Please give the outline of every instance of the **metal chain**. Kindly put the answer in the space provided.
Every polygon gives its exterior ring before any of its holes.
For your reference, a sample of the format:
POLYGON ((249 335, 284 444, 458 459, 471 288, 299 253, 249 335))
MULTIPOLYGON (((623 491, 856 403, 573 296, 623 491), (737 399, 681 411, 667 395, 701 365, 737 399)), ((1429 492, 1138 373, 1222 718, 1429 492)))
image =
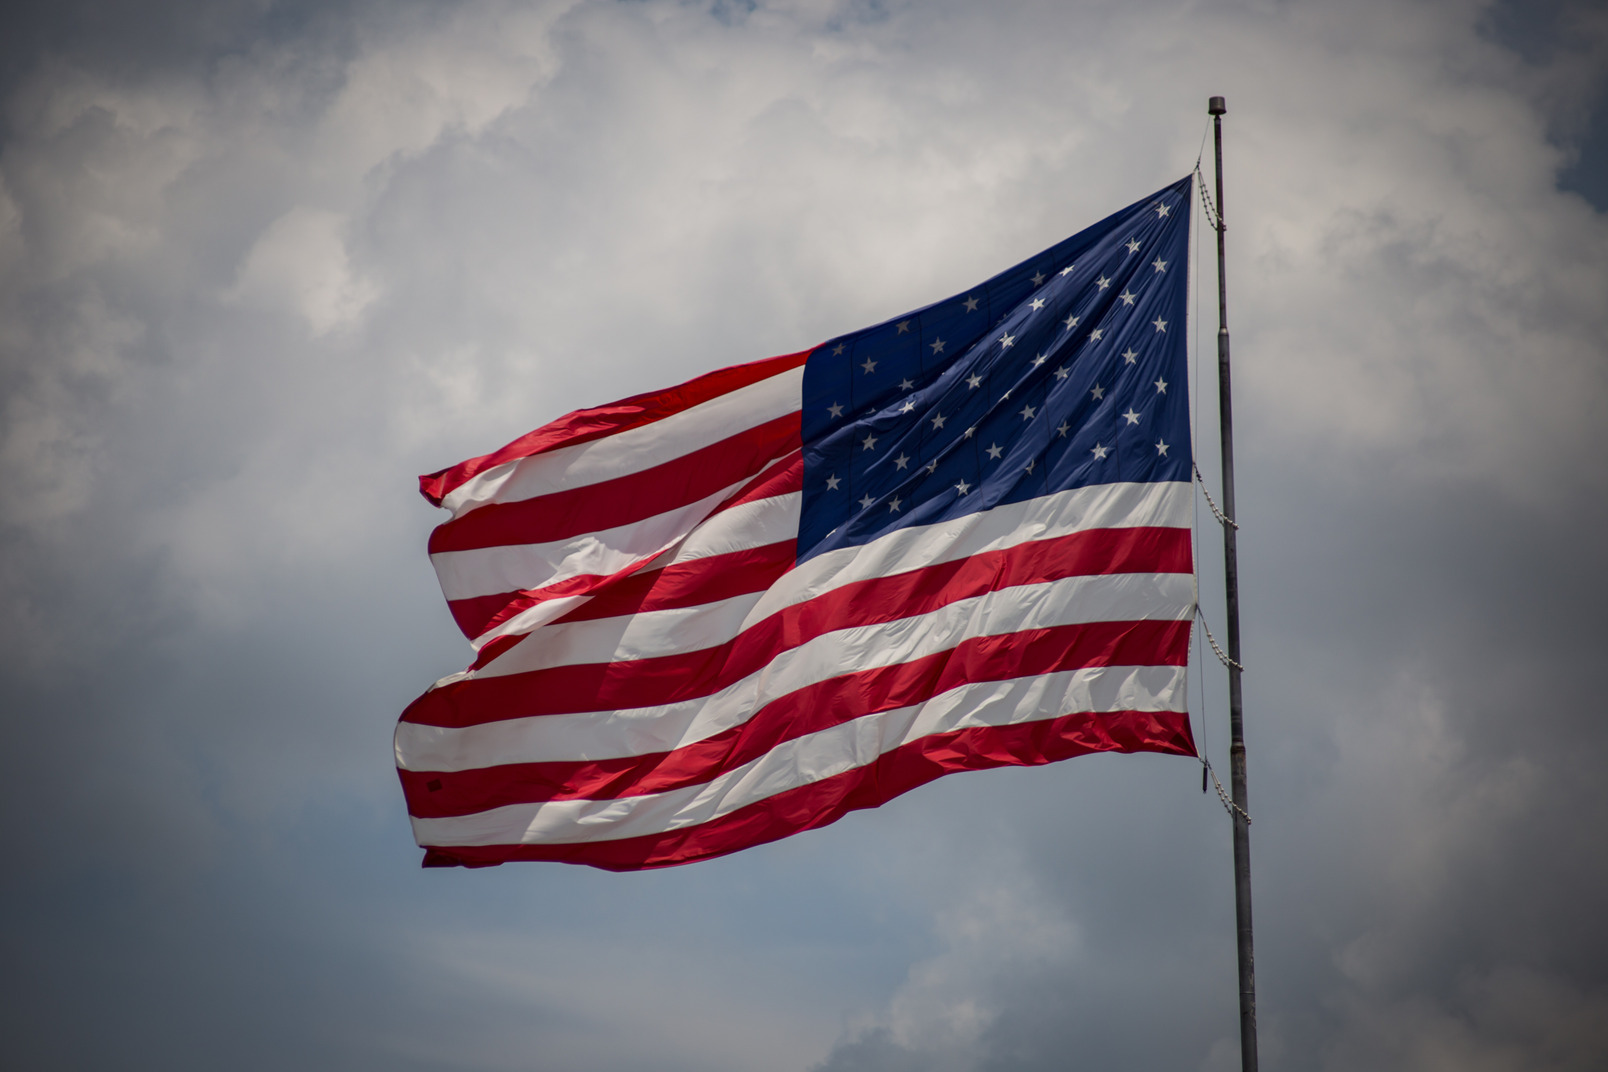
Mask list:
MULTIPOLYGON (((1210 762, 1202 755, 1201 760, 1205 772, 1209 775, 1221 802, 1231 817, 1237 814, 1250 826, 1252 820, 1248 813, 1234 802, 1223 786, 1210 762)), ((1208 224, 1215 231, 1222 231, 1221 218, 1212 199, 1197 159, 1194 172, 1208 224)), ((1194 475, 1213 514, 1221 524, 1239 530, 1238 523, 1225 515, 1214 500, 1198 467, 1192 463, 1194 475)), ((1225 667, 1244 671, 1243 665, 1229 658, 1213 636, 1197 603, 1196 616, 1214 653, 1225 667)))
POLYGON ((1195 477, 1213 514, 1219 522, 1236 530, 1240 528, 1236 521, 1226 516, 1219 507, 1211 495, 1197 464, 1192 463, 1195 477))
POLYGON ((1214 231, 1220 231, 1224 229, 1219 215, 1208 191, 1205 179, 1200 169, 1199 159, 1193 171, 1198 180, 1197 185, 1208 219, 1208 223, 1214 231))
POLYGON ((1219 645, 1209 628, 1204 617, 1197 603, 1196 610, 1196 616, 1214 653, 1226 667, 1244 672, 1245 667, 1228 656, 1219 645))
POLYGON ((1248 813, 1237 805, 1226 791, 1218 778, 1212 765, 1202 757, 1201 761, 1205 770, 1209 773, 1218 795, 1226 810, 1232 816, 1236 813, 1245 820, 1247 826, 1251 824, 1252 820, 1248 813))

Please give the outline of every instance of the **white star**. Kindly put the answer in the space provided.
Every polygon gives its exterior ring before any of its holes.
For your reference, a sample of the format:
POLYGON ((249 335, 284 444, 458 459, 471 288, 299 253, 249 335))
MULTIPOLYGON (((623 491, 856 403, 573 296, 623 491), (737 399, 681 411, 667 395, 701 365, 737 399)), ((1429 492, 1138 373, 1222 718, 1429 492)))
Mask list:
POLYGON ((877 364, 877 362, 868 357, 864 363, 861 366, 868 375, 873 372, 877 364))
POLYGON ((939 464, 936 458, 923 468, 930 474, 935 472, 939 464))
POLYGON ((864 440, 862 442, 863 449, 868 450, 873 449, 877 440, 874 436, 868 433, 864 440))
POLYGON ((916 407, 915 403, 913 399, 906 399, 901 408, 901 413, 907 413, 913 411, 916 407))
POLYGON ((980 386, 983 378, 979 375, 974 373, 966 379, 970 389, 975 389, 980 386))
POLYGON ((839 356, 845 351, 845 344, 839 343, 833 350, 832 352, 834 356, 839 356))
POLYGON ((1154 383, 1159 393, 1165 393, 1168 385, 1164 379, 1159 379, 1154 383))
POLYGON ((967 428, 964 434, 963 438, 970 438, 974 435, 975 431, 975 426, 967 428))
POLYGON ((841 417, 843 412, 843 406, 835 402, 827 408, 831 417, 835 419, 841 417))
POLYGON ((969 296, 964 301, 965 308, 968 313, 976 311, 979 303, 975 297, 969 296))
POLYGON ((1109 452, 1109 448, 1097 443, 1091 452, 1096 460, 1104 459, 1109 452))
POLYGON ((1034 358, 1031 365, 1035 368, 1041 367, 1047 360, 1046 356, 1041 353, 1034 358))
POLYGON ((1102 275, 1095 281, 1100 290, 1108 289, 1111 281, 1102 275))
POLYGON ((1098 400, 1102 398, 1104 393, 1104 388, 1098 385, 1096 385, 1091 392, 1091 396, 1094 400, 1098 400))
POLYGON ((1059 274, 1064 277, 1068 275, 1075 270, 1075 265, 1067 265, 1059 274))
POLYGON ((1165 332, 1167 324, 1167 322, 1158 317, 1155 321, 1151 322, 1155 325, 1157 333, 1165 332))
POLYGON ((1045 305, 1044 300, 1035 298, 1030 304, 1031 308, 1036 311, 1040 309, 1045 305))
POLYGON ((1137 424, 1140 419, 1140 415, 1130 407, 1129 411, 1121 415, 1127 420, 1130 425, 1137 424))
POLYGON ((902 452, 892 462, 898 470, 905 470, 910 460, 907 455, 902 452))
POLYGON ((1125 288, 1124 292, 1118 297, 1123 301, 1125 305, 1132 306, 1136 297, 1137 296, 1133 294, 1125 288))
POLYGON ((901 322, 897 326, 897 330, 896 334, 901 334, 908 333, 910 321, 906 320, 901 322))
POLYGON ((1046 278, 1042 272, 1036 272, 1031 278, 1034 285, 1037 286, 1041 285, 1046 278))
POLYGON ((1025 472, 1030 475, 1032 474, 1036 465, 1036 459, 1031 459, 1025 467, 1025 472))
POLYGON ((860 504, 862 508, 868 508, 873 505, 875 500, 868 495, 867 495, 860 500, 860 504))
POLYGON ((1076 315, 1070 315, 1064 323, 1067 330, 1069 330, 1077 326, 1079 319, 1076 315))
POLYGON ((1015 338, 1009 334, 1005 332, 998 341, 1002 344, 1002 348, 1008 348, 1014 344, 1015 338))
POLYGON ((912 390, 914 387, 914 382, 907 378, 900 381, 899 388, 906 390, 912 390))
POLYGON ((834 475, 829 476, 826 482, 827 490, 837 490, 841 480, 834 475))
POLYGON ((1036 408, 1029 406, 1024 406, 1024 408, 1020 413, 1020 414, 1024 420, 1030 420, 1036 415, 1036 408))
POLYGON ((935 430, 943 428, 946 420, 941 414, 935 414, 932 420, 933 427, 935 430))
POLYGON ((1159 439, 1157 445, 1158 454, 1161 456, 1166 456, 1168 448, 1168 445, 1159 439))
POLYGON ((1125 246, 1130 254, 1137 252, 1141 245, 1139 241, 1135 239, 1131 239, 1125 246))
POLYGON ((1121 355, 1127 364, 1135 364, 1138 354, 1130 348, 1121 355))
POLYGON ((1070 426, 1069 422, 1064 421, 1057 429, 1060 437, 1066 437, 1070 430, 1070 426))
POLYGON ((1151 262, 1155 271, 1159 273, 1164 273, 1168 262, 1162 260, 1158 257, 1155 261, 1151 262))
POLYGON ((1006 401, 1010 398, 1011 391, 1007 390, 1002 396, 1000 400, 1002 402, 1006 401))
POLYGON ((1168 216, 1169 212, 1169 206, 1159 203, 1155 206, 1158 214, 1158 218, 1162 218, 1168 216))
POLYGON ((1003 449, 996 444, 993 444, 985 451, 992 459, 997 460, 1002 456, 1003 449))
POLYGON ((902 503, 901 499, 895 496, 889 503, 890 512, 898 512, 902 503))
POLYGON ((1056 370, 1055 374, 1058 380, 1064 380, 1068 378, 1069 374, 1069 368, 1066 366, 1062 366, 1056 370))
POLYGON ((929 345, 933 351, 935 355, 943 352, 945 345, 945 341, 938 337, 934 342, 929 345))
POLYGON ((1098 341, 1102 339, 1103 335, 1103 329, 1097 329, 1099 328, 1091 330, 1089 337, 1092 341, 1098 341))
POLYGON ((960 496, 965 496, 971 489, 971 485, 962 480, 955 486, 960 496))

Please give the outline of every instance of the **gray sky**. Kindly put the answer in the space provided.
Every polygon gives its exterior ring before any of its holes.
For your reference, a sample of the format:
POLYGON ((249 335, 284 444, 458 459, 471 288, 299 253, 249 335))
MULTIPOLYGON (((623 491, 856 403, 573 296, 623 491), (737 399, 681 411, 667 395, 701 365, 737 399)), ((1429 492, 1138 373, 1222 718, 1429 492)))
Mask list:
MULTIPOLYGON (((391 766, 390 727, 409 699, 468 660, 423 552, 435 518, 413 477, 488 450, 563 412, 860 328, 973 283, 1188 172, 1200 148, 1207 95, 1225 93, 1256 907, 1264 1057, 1268 1068, 1566 1072, 1608 1061, 1608 789, 1604 789, 1608 488, 1608 9, 1601 4, 1227 2, 989 3, 824 0, 514 4, 91 2, 10 4, 0 64, 0 618, 0 808, 8 838, 0 885, 0 1062, 29 1069, 782 1070, 982 1072, 1237 1067, 1228 821, 1188 760, 1117 756, 950 778, 827 829, 694 867, 627 876, 552 865, 422 872, 391 766)), ((1218 759, 1227 752, 1222 673, 1214 662, 1193 694, 1197 730, 1218 759)), ((1203 600, 1220 622, 1219 550, 1203 531, 1203 600)), ((1203 468, 1216 480, 1209 367, 1198 433, 1203 468)), ((1209 344, 1215 324, 1208 257, 1194 335, 1209 344)))

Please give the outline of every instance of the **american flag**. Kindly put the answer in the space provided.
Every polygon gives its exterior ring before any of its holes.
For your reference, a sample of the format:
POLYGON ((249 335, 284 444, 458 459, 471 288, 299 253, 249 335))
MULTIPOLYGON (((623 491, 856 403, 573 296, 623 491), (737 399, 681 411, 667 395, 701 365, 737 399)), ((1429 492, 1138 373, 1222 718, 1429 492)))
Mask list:
POLYGON ((966 292, 803 352, 720 370, 675 387, 562 417, 496 452, 421 478, 422 493, 453 515, 433 532, 429 549, 451 612, 478 652, 469 669, 439 681, 402 714, 394 747, 415 835, 429 867, 553 859, 622 870, 690 863, 821 826, 951 772, 1047 762, 1099 751, 1195 754, 1184 692, 1195 592, 1190 540, 1192 501, 1185 323, 1191 182, 1187 177, 966 292))

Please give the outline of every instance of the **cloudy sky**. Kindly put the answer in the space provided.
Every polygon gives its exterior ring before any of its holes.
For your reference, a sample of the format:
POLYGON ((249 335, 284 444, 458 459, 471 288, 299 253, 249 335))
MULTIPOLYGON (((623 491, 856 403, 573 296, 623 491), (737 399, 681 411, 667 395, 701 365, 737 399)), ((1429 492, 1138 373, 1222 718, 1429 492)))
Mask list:
MULTIPOLYGON (((435 516, 413 478, 488 450, 566 411, 820 341, 960 290, 1189 172, 1201 148, 1207 95, 1224 93, 1257 930, 1263 1057, 1267 1068, 1573 1072, 1608 1062, 1608 708, 1602 693, 1608 630, 1608 7, 1466 0, 1005 2, 830 0, 475 3, 53 0, 8 5, 0 62, 0 664, 1 1060, 7 1068, 939 1072, 1237 1068, 1229 824, 1190 760, 1138 755, 953 777, 826 829, 694 867, 625 876, 557 865, 421 871, 391 764, 390 728, 409 699, 468 660, 423 552, 435 516)), ((1227 754, 1223 673, 1214 662, 1195 680, 1195 728, 1217 759, 1227 754)), ((1202 466, 1216 480, 1211 366, 1198 399, 1202 466)), ((1201 532, 1205 612, 1222 618, 1217 543, 1201 532)), ((1194 336, 1212 342, 1214 272, 1205 258, 1194 336)))

